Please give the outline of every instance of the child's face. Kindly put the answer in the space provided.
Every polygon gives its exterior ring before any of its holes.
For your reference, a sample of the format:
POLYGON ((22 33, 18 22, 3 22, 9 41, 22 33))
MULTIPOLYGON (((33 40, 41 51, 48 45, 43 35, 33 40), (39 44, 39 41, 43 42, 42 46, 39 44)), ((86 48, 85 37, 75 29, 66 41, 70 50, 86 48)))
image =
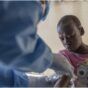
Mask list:
POLYGON ((81 46, 82 40, 81 35, 79 29, 74 25, 76 24, 70 23, 66 25, 62 25, 58 26, 58 31, 59 37, 65 48, 69 50, 74 52, 81 46))

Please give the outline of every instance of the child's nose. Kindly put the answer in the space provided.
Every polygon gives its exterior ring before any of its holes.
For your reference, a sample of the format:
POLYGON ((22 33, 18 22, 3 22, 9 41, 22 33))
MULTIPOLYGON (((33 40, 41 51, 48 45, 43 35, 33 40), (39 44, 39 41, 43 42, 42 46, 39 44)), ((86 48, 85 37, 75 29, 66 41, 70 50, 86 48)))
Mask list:
POLYGON ((67 37, 64 38, 64 43, 67 43, 65 44, 70 43, 70 39, 67 37))

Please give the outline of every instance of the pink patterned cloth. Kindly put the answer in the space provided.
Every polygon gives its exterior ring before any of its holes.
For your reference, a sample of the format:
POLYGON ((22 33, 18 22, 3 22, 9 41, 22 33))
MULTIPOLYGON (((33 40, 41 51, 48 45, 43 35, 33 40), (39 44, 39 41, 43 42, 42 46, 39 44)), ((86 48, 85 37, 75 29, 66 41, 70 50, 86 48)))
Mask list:
POLYGON ((74 71, 76 75, 78 65, 85 60, 88 59, 88 54, 79 54, 72 52, 69 51, 65 49, 66 50, 61 50, 59 53, 65 56, 70 62, 74 68, 74 71))

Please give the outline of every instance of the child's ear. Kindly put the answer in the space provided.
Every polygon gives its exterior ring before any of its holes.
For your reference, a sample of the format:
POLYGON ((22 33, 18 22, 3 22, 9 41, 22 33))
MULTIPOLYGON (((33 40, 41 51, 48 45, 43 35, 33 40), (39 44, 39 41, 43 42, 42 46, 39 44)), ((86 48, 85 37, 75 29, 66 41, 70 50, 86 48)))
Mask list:
POLYGON ((84 35, 85 32, 83 27, 80 27, 79 29, 81 36, 84 35))

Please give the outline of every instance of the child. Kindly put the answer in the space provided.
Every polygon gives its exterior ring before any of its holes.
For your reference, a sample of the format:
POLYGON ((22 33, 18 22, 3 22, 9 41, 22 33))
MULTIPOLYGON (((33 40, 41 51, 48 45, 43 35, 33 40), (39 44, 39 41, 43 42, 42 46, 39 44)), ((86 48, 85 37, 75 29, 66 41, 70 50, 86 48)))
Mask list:
POLYGON ((67 15, 63 17, 62 17, 57 26, 57 29, 59 36, 60 39, 66 49, 63 50, 59 52, 61 54, 65 56, 72 65, 73 65, 75 74, 77 75, 77 71, 78 65, 87 59, 88 59, 88 47, 87 45, 83 43, 82 38, 82 37, 84 34, 84 30, 79 19, 75 16, 73 15, 67 15))

